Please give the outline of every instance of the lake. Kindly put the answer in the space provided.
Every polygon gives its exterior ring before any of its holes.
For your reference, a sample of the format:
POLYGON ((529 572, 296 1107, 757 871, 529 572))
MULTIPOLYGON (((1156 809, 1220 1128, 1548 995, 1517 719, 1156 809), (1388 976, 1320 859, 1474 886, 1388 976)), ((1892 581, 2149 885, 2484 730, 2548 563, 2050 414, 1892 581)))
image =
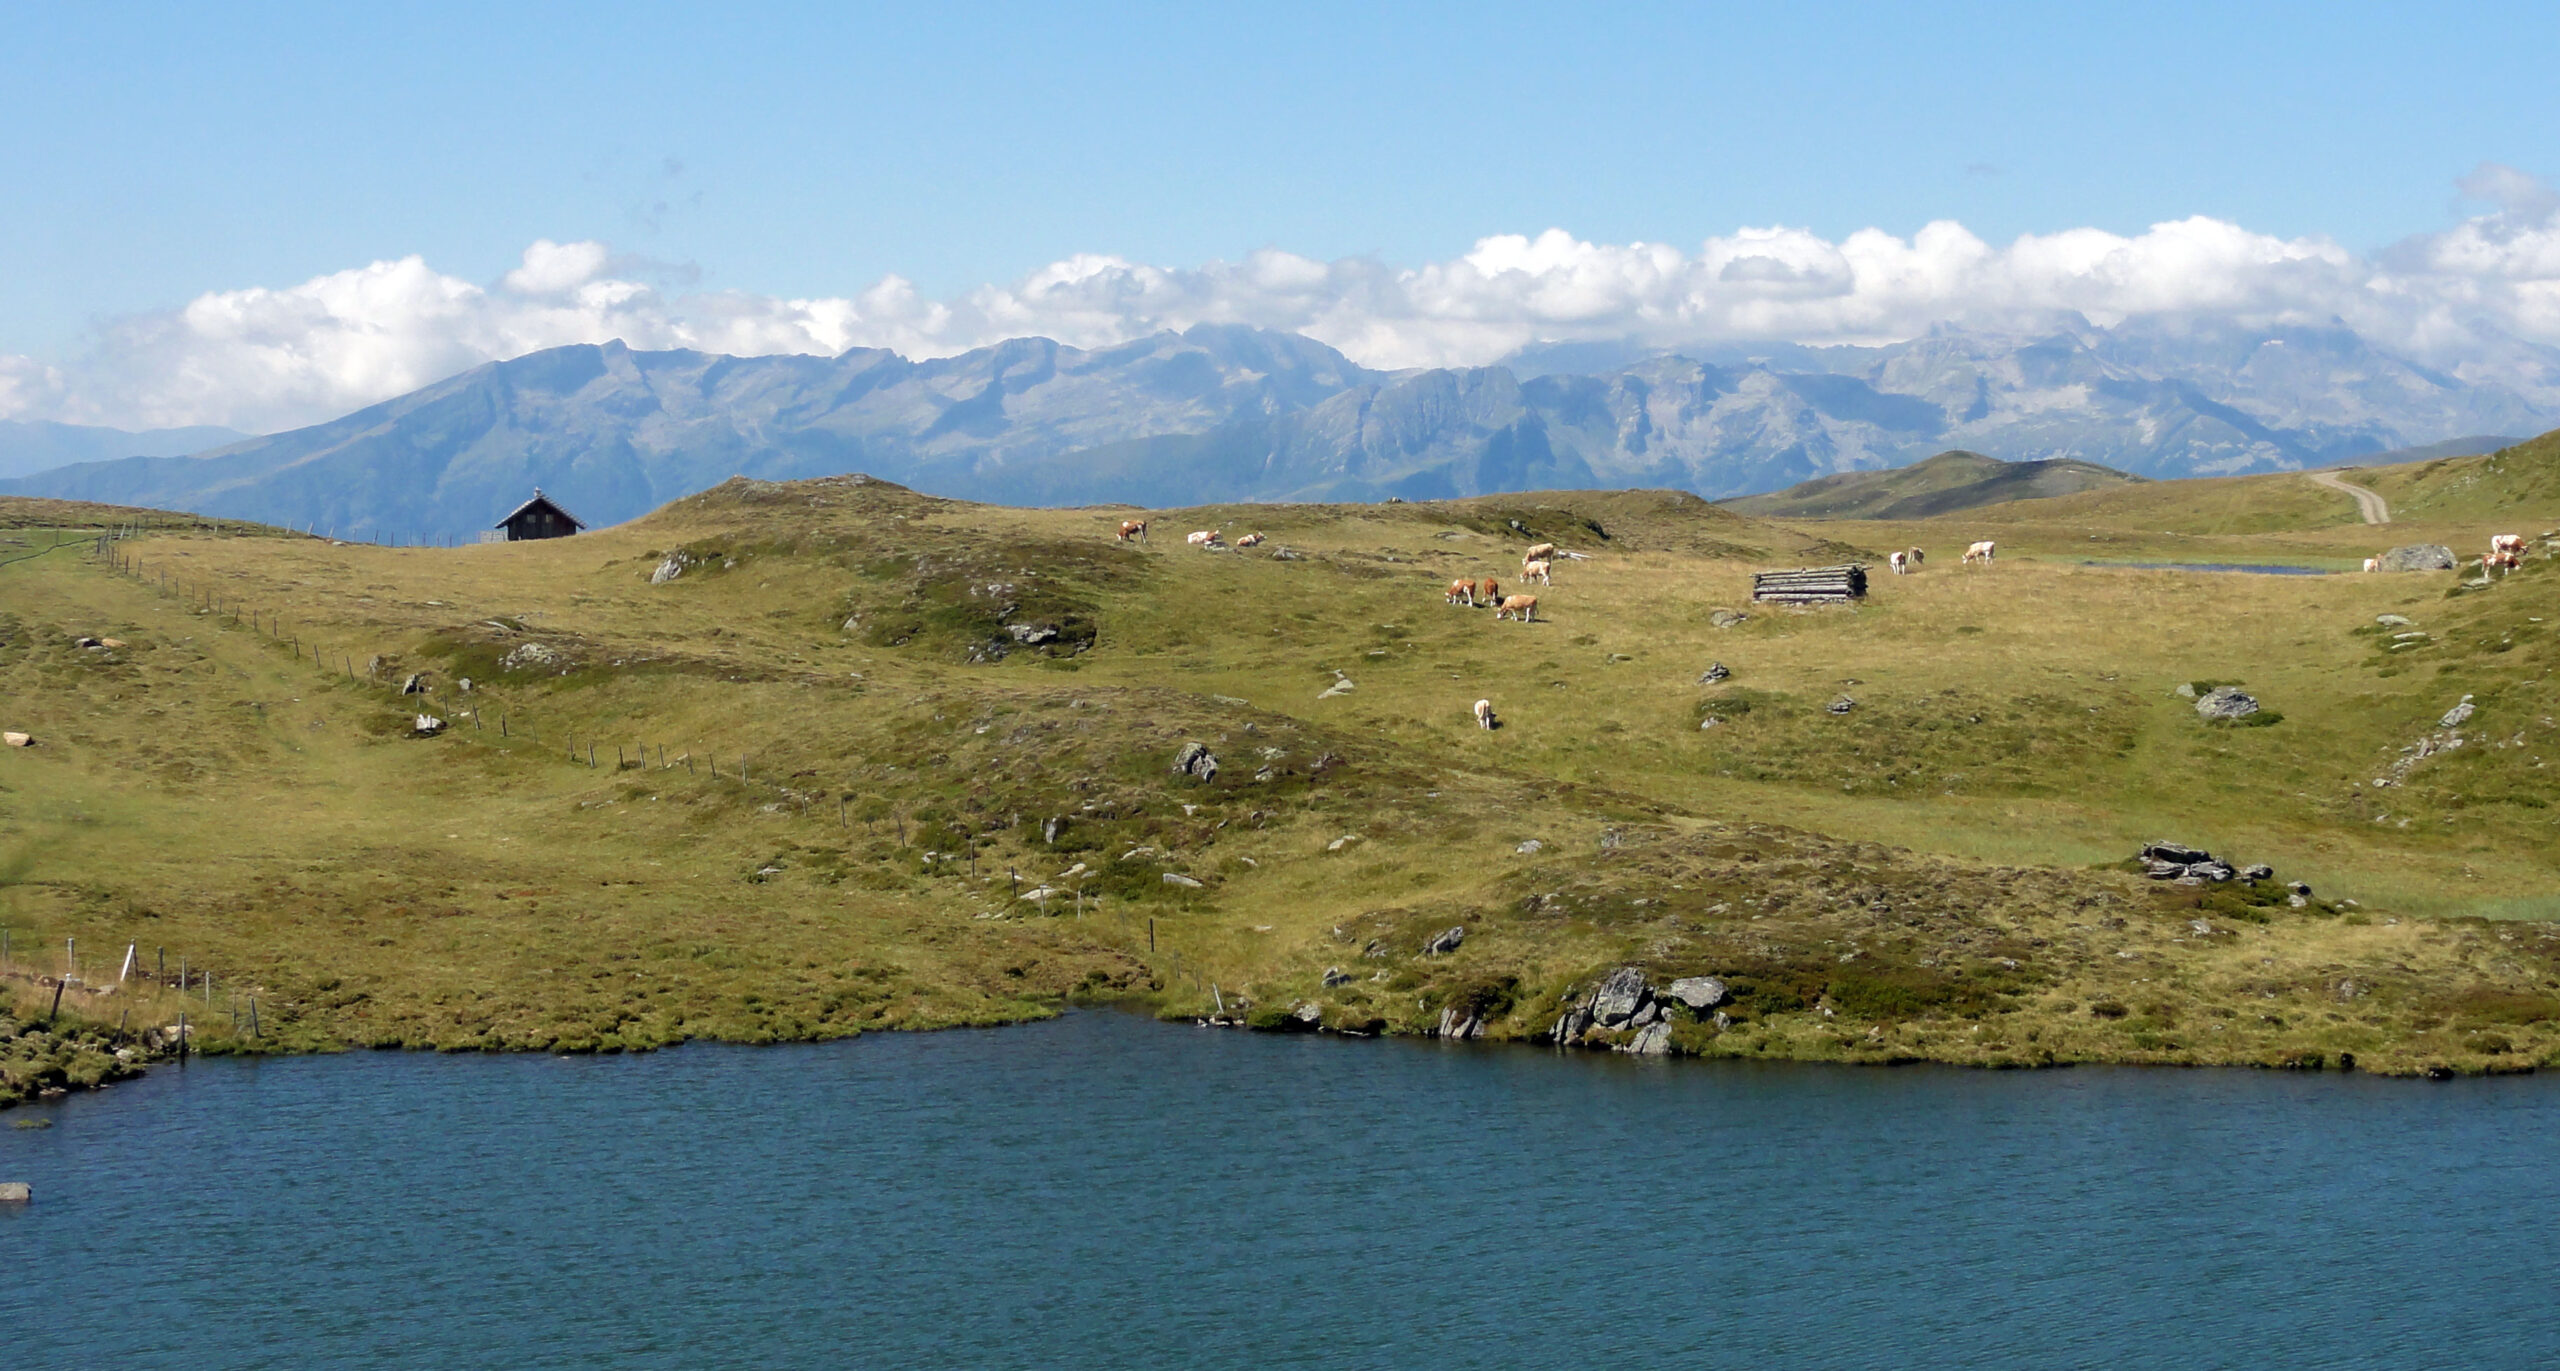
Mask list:
POLYGON ((33 1182, 36 1202, 0 1215, 0 1363, 13 1367, 1546 1366, 1573 1365, 2388 1366, 2548 1364, 2560 1351, 2549 1231, 2560 1214, 2560 1079, 2521 1077, 2433 1084, 2350 1075, 2120 1069, 2001 1073, 1566 1057, 1530 1048, 1246 1035, 1095 1011, 1017 1028, 585 1059, 394 1054, 199 1063, 107 1091, 0 1114, 56 1126, 0 1130, 0 1178, 33 1182))

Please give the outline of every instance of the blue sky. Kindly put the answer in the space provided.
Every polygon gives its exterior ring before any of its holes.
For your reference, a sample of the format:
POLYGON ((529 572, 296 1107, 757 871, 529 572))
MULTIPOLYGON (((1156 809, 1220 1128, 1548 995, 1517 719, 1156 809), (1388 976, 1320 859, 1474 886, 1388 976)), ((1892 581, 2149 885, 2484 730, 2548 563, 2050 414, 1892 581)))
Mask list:
POLYGON ((1588 242, 1697 244, 1747 226, 1790 225, 1834 242, 1870 226, 1902 237, 1949 218, 1989 243, 2083 227, 2134 236, 2156 222, 2202 215, 2280 239, 2327 237, 2362 255, 2460 219, 2454 180, 2485 161, 2543 179, 2560 172, 2560 20, 2549 6, 2224 5, 1282 6, 12 6, 1 48, 0 353, 60 362, 92 347, 107 321, 176 307, 206 291, 278 287, 412 253, 461 282, 495 282, 538 240, 609 244, 617 275, 667 290, 846 297, 893 273, 938 300, 1084 252, 1173 267, 1242 260, 1258 249, 1403 266, 1454 259, 1483 237, 1560 228, 1588 242))

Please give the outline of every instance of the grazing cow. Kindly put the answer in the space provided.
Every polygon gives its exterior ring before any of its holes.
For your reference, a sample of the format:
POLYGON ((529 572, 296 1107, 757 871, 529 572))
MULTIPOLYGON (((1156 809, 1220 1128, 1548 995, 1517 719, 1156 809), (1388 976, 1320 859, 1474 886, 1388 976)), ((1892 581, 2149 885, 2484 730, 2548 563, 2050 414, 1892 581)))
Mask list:
POLYGON ((1476 581, 1476 592, 1482 604, 1498 605, 1502 596, 1502 588, 1496 578, 1488 576, 1476 581))
POLYGON ((1909 566, 1909 557, 1906 551, 1896 551, 1888 554, 1888 561, 1893 574, 1902 575, 1908 574, 1909 566))
POLYGON ((1240 549, 1252 547, 1260 544, 1265 541, 1265 536, 1259 532, 1254 532, 1243 536, 1236 541, 1235 546, 1240 549))
POLYGON ((2514 549, 2501 548, 2492 550, 2483 560, 2483 573, 2490 569, 2512 570, 2520 567, 2521 553, 2514 549))
POLYGON ((1473 713, 1480 728, 1488 731, 1496 728, 1496 720, 1489 699, 1480 699, 1473 705, 1473 713))
POLYGON ((2375 557, 2369 557, 2363 560, 2363 571, 2370 573, 2379 572, 2381 566, 2380 559, 2375 557))
POLYGON ((1525 550, 1523 557, 1524 562, 1540 560, 1552 560, 1558 552, 1557 545, 1551 542, 1543 542, 1532 546, 1525 550))
POLYGON ((1523 623, 1532 622, 1538 601, 1534 595, 1512 595, 1501 600, 1497 605, 1497 619, 1504 619, 1516 617, 1523 623))
POLYGON ((1522 579, 1523 583, 1536 583, 1552 585, 1551 572, 1551 563, 1545 560, 1535 560, 1524 564, 1522 579))
POLYGON ((1149 524, 1143 520, 1125 520, 1118 526, 1117 541, 1145 541, 1149 524))
POLYGON ((2493 552, 2510 552, 2521 553, 2524 548, 2525 540, 2521 534, 2494 534, 2491 539, 2491 548, 2493 552))
POLYGON ((1996 542, 1985 540, 1972 543, 1963 556, 1963 563, 1970 564, 1978 561, 1987 564, 1993 562, 1996 551, 1996 542))
POLYGON ((1475 604, 1474 591, 1475 583, 1470 579, 1461 578, 1450 583, 1445 594, 1446 603, 1452 605, 1464 604, 1472 608, 1475 604))
POLYGON ((1925 560, 1925 552, 1920 548, 1915 546, 1907 549, 1907 554, 1910 565, 1916 570, 1925 560))
POLYGON ((1187 535, 1187 545, 1197 547, 1212 547, 1222 545, 1222 539, 1220 533, 1214 530, 1193 531, 1187 535))

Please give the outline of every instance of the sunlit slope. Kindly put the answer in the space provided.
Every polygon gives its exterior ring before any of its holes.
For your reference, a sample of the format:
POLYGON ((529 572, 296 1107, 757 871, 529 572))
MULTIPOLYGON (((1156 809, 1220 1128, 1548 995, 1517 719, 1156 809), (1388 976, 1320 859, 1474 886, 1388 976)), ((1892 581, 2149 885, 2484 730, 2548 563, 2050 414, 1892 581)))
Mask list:
MULTIPOLYGON (((0 916, 46 946, 170 948, 265 996, 266 1032, 283 1041, 610 1048, 706 1035, 754 1040, 1025 1016, 1079 993, 1153 993, 1170 1005, 1418 1031, 1459 1007, 1506 1035, 1543 1032, 1571 991, 1621 961, 1741 986, 1725 1027, 1683 1023, 1684 1050, 1801 1056, 2250 1061, 2352 1052, 2369 1065, 2492 1064, 2546 1051, 2544 942, 2438 916, 2555 914, 2547 753, 2554 577, 2529 571, 2447 601, 2453 576, 2265 578, 2085 566, 2057 526, 2036 526, 1991 568, 1954 566, 1956 523, 1786 526, 1659 492, 1547 493, 1450 502, 1157 511, 1146 546, 1112 539, 1127 511, 974 507, 851 479, 720 486, 623 528, 549 543, 401 550, 168 532, 119 543, 133 576, 63 550, 0 569, 0 702, 43 745, 0 754, 0 916), (1750 571, 1862 555, 1920 532, 1934 556, 1857 606, 1786 612, 1749 605, 1750 571), (2311 906, 2156 886, 2112 867, 2156 838, 2185 840, 2314 886, 2311 906), (1444 602, 1452 577, 1515 576, 1531 541, 1567 549, 1530 625, 1444 602), (2264 728, 2207 726, 2175 687, 2237 679, 2282 719, 2264 728), (2439 751, 2371 789, 2467 693, 2484 751, 2439 751), (2388 612, 2442 635, 2424 656, 2370 632, 2388 612), (1247 552, 1197 551, 1184 533, 1267 534, 1247 552), (2441 784, 2447 765, 2495 765, 2499 786, 2441 784), (448 721, 441 737, 410 737, 419 711, 448 721), (1173 770, 1193 742, 1218 766, 1173 770)), ((2112 559, 2245 560, 2259 537, 2161 534, 2109 528, 2112 559)))
POLYGON ((1802 519, 1920 519, 2024 499, 2041 499, 2143 483, 2143 479, 2094 463, 2069 459, 2009 462, 1966 451, 1948 451, 1906 467, 1830 475, 1771 493, 1723 501, 1724 507, 1749 516, 1802 519))

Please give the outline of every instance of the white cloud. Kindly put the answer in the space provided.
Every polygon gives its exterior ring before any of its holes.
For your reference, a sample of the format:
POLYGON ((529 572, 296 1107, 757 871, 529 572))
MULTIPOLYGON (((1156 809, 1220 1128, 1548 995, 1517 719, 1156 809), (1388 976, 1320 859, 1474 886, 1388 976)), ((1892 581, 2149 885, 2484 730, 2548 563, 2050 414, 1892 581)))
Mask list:
POLYGON ((1456 259, 1399 269, 1365 257, 1325 262, 1274 250, 1191 268, 1161 267, 1101 254, 1067 257, 1011 282, 936 301, 894 275, 848 296, 802 299, 659 288, 601 243, 539 241, 494 285, 443 275, 415 256, 333 273, 293 286, 210 292, 178 309, 116 321, 66 363, 0 356, 0 417, 43 417, 135 427, 207 422, 265 430, 322 420, 479 364, 565 343, 622 339, 634 347, 829 354, 865 345, 925 358, 1033 333, 1087 348, 1208 321, 1300 330, 1377 367, 1483 364, 1533 342, 1633 338, 1664 345, 1737 340, 1876 343, 1914 337, 1940 325, 2018 330, 2075 313, 2103 326, 2134 316, 2189 316, 2262 324, 2345 322, 2382 345, 2476 376, 2525 342, 2560 346, 2560 194, 2514 169, 2485 164, 2458 183, 2462 194, 2493 209, 2365 258, 2322 238, 2277 238, 2203 216, 2167 222, 2130 236, 2083 227, 1992 246, 1955 222, 1931 222, 1907 238, 1872 228, 1832 241, 1800 228, 1746 228, 1687 248, 1586 242, 1561 230, 1487 237, 1456 259))

